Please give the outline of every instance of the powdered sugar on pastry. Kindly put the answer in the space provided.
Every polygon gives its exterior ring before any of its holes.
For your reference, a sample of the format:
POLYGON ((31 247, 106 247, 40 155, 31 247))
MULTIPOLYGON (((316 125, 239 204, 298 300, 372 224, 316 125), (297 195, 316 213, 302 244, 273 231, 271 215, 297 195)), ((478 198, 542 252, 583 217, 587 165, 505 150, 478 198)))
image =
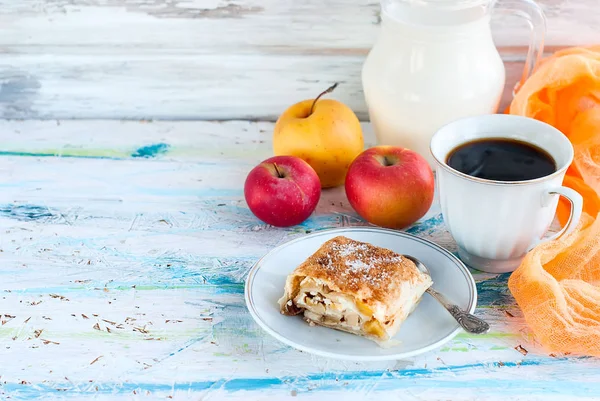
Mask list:
POLYGON ((417 305, 426 289, 432 284, 431 278, 417 269, 413 262, 390 250, 350 239, 343 236, 338 236, 326 242, 312 255, 288 276, 284 296, 280 299, 281 312, 288 315, 304 314, 305 320, 324 326, 368 337, 378 342, 387 341, 397 333, 401 324, 417 305))

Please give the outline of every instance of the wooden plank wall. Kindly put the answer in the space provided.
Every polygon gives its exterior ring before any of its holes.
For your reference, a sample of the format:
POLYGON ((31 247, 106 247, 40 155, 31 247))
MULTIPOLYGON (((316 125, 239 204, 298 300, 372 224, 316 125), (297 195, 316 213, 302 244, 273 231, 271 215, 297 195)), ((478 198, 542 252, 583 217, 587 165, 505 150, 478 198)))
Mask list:
MULTIPOLYGON (((361 65, 378 32, 379 3, 374 0, 13 0, 0 0, 0 118, 109 118, 132 119, 250 119, 273 120, 289 105, 301 99, 312 97, 335 81, 342 82, 334 96, 347 103, 364 119, 366 115, 360 81, 361 65)), ((564 46, 600 43, 600 7, 595 0, 540 0, 548 18, 547 45, 549 52, 564 46)), ((508 68, 507 86, 512 86, 519 77, 528 37, 528 26, 518 18, 494 19, 494 34, 508 68)))

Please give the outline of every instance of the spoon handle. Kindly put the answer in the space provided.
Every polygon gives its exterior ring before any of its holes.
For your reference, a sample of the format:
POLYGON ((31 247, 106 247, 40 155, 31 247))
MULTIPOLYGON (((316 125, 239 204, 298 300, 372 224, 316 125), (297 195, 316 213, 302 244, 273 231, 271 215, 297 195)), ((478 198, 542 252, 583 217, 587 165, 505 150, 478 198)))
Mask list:
POLYGON ((426 291, 443 305, 456 320, 465 331, 475 334, 482 334, 487 332, 490 327, 488 323, 481 319, 469 313, 462 310, 456 305, 451 303, 441 294, 432 288, 431 287, 426 291))

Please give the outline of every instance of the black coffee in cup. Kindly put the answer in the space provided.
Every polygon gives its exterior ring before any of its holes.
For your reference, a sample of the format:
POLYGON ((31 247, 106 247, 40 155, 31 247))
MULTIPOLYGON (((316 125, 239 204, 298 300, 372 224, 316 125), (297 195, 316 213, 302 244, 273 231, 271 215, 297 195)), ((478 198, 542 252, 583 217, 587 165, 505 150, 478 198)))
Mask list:
POLYGON ((525 181, 540 178, 554 173, 557 169, 556 161, 544 150, 530 143, 506 138, 483 138, 463 144, 453 149, 447 157, 446 163, 452 168, 467 175, 483 179, 498 181, 525 181))

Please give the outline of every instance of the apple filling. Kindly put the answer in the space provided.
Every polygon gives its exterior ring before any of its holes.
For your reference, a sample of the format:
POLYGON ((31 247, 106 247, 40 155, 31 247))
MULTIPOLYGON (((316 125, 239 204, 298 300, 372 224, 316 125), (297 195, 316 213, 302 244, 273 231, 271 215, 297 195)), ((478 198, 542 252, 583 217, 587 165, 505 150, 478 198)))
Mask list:
POLYGON ((303 312, 305 318, 310 322, 356 333, 364 333, 382 339, 387 338, 387 334, 379 321, 373 318, 371 309, 361 301, 351 296, 332 291, 328 286, 321 284, 310 278, 306 278, 301 282, 299 290, 295 296, 287 302, 286 309, 289 314, 299 314, 303 312))

